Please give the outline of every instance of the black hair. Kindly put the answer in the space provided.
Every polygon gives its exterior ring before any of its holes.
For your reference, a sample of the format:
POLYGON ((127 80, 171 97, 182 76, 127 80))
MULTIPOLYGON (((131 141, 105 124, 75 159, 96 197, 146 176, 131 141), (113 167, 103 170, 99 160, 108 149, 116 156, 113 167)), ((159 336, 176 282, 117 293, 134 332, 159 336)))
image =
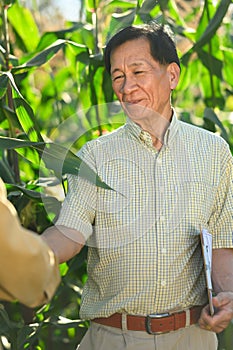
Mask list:
POLYGON ((150 49, 152 57, 161 64, 165 65, 174 62, 180 67, 180 63, 177 52, 175 43, 173 39, 171 31, 169 30, 167 26, 161 25, 155 22, 150 23, 137 26, 130 26, 125 28, 121 30, 112 37, 108 42, 105 49, 104 54, 105 67, 109 74, 111 70, 111 65, 110 61, 113 50, 128 41, 134 40, 140 38, 144 38, 148 40, 150 45, 150 49))

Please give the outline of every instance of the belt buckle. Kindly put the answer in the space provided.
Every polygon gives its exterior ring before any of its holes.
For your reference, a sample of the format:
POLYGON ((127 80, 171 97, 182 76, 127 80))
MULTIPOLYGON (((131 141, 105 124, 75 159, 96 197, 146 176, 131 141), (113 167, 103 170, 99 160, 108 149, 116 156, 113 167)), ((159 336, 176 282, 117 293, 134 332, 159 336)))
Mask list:
POLYGON ((165 332, 153 332, 151 328, 151 321, 154 319, 158 319, 170 316, 170 314, 168 313, 164 313, 160 314, 150 314, 146 316, 146 325, 145 323, 147 333, 152 335, 156 335, 164 333, 165 332))

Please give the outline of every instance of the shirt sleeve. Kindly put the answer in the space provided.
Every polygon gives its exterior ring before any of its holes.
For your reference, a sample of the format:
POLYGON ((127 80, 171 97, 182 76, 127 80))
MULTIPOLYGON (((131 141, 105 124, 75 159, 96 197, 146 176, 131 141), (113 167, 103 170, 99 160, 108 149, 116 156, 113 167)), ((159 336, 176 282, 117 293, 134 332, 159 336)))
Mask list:
MULTIPOLYGON (((93 231, 93 225, 95 218, 96 209, 97 186, 93 183, 95 179, 93 179, 93 182, 86 180, 82 174, 82 166, 80 166, 80 171, 78 175, 67 175, 68 183, 68 192, 66 197, 63 203, 62 208, 57 221, 55 225, 61 225, 81 232, 85 239, 87 240, 93 231)), ((87 143, 81 150, 77 155, 96 172, 95 162, 92 153, 89 149, 89 144, 87 143)), ((76 237, 72 236, 71 239, 76 241, 76 237)), ((80 239, 77 237, 77 241, 80 239)))
POLYGON ((210 231, 213 235, 213 248, 233 248, 233 159, 229 147, 226 142, 223 142, 219 156, 220 162, 220 179, 215 198, 214 205, 209 223, 209 227, 210 231))

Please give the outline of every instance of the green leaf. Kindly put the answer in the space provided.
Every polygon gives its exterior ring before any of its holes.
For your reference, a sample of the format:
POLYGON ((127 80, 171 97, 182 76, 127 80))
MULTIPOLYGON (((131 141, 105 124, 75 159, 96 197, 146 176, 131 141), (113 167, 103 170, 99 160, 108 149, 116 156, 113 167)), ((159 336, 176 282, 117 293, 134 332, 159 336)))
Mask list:
POLYGON ((76 31, 83 28, 85 25, 85 24, 81 22, 77 22, 70 27, 69 28, 56 31, 48 32, 44 33, 41 38, 36 50, 38 52, 53 44, 57 39, 66 39, 67 35, 76 31))
POLYGON ((220 60, 211 55, 207 52, 201 49, 200 48, 197 52, 200 59, 205 67, 209 70, 212 75, 216 75, 219 79, 222 79, 222 74, 223 62, 220 60))
POLYGON ((233 61, 232 56, 233 58, 233 52, 232 48, 222 48, 222 50, 224 58, 223 60, 224 64, 223 71, 224 79, 229 85, 233 87, 233 61))
POLYGON ((224 17, 225 16, 230 4, 232 3, 232 0, 222 0, 219 5, 219 6, 216 11, 214 16, 213 17, 210 21, 208 25, 208 26, 203 34, 196 44, 194 46, 195 51, 197 48, 202 46, 208 43, 215 34, 220 25, 221 24, 224 17))
MULTIPOLYGON (((171 27, 171 28, 176 35, 177 33, 182 35, 183 31, 186 26, 186 23, 183 17, 184 16, 181 16, 178 5, 177 7, 177 2, 174 0, 169 0, 167 6, 167 12, 169 13, 169 17, 173 18, 172 19, 172 23, 169 23, 169 20, 167 21, 171 27)), ((193 8, 192 11, 194 10, 193 8)), ((163 23, 163 18, 162 21, 163 23)), ((191 12, 191 9, 190 10, 191 12)))
POLYGON ((7 162, 2 159, 0 159, 0 176, 3 180, 4 182, 8 182, 13 183, 14 181, 14 176, 12 170, 7 162))
MULTIPOLYGON (((112 2, 111 0, 107 6, 107 12, 110 13, 114 12, 117 8, 120 8, 122 10, 126 10, 128 9, 137 7, 137 1, 129 1, 117 0, 113 0, 112 2)), ((150 0, 148 1, 153 1, 154 3, 154 0, 150 0)))
POLYGON ((105 101, 106 103, 111 102, 113 101, 113 97, 114 95, 112 87, 112 81, 110 76, 105 69, 103 72, 103 74, 102 89, 105 97, 105 101))
POLYGON ((229 7, 232 2, 232 0, 222 0, 219 5, 214 15, 210 21, 206 29, 199 39, 194 45, 182 58, 182 64, 187 65, 191 55, 194 51, 196 51, 205 45, 208 44, 215 34, 217 30, 220 26, 224 17, 225 17, 227 11, 229 7))
POLYGON ((9 336, 10 334, 11 326, 9 317, 2 304, 0 304, 0 335, 9 336))
POLYGON ((162 11, 165 11, 166 10, 168 6, 169 0, 159 0, 158 2, 162 11))
POLYGON ((26 147, 31 147, 37 150, 40 155, 41 159, 44 163, 48 169, 52 169, 55 173, 58 178, 61 178, 63 174, 71 174, 78 175, 84 178, 100 187, 107 189, 111 189, 108 185, 101 180, 98 176, 84 161, 69 150, 57 144, 51 143, 26 141, 12 138, 2 137, 0 135, 0 149, 12 149, 26 147))
POLYGON ((139 15, 144 14, 149 14, 152 10, 154 7, 158 5, 154 0, 145 0, 141 5, 138 11, 138 13, 139 15))
POLYGON ((110 23, 110 27, 109 32, 111 32, 113 36, 113 34, 114 34, 121 29, 132 24, 134 21, 136 13, 136 6, 134 9, 126 11, 122 13, 115 13, 112 15, 112 19, 110 23))
POLYGON ((34 114, 30 106, 23 98, 19 97, 18 91, 17 90, 13 90, 13 100, 15 108, 15 110, 21 125, 23 129, 27 135, 30 140, 34 141, 38 141, 42 140, 36 121, 34 117, 34 114))
POLYGON ((79 324, 83 324, 83 321, 79 319, 75 320, 66 318, 62 316, 59 316, 57 319, 57 320, 48 321, 48 324, 54 325, 58 328, 68 329, 71 328, 77 328, 79 324))
POLYGON ((6 186, 7 190, 11 192, 12 191, 19 191, 23 193, 24 195, 30 199, 35 200, 41 202, 41 198, 46 197, 47 197, 46 195, 40 192, 34 190, 28 189, 22 186, 11 183, 7 183, 6 186))
POLYGON ((60 274, 61 276, 65 276, 67 272, 69 269, 69 268, 66 262, 63 263, 59 265, 60 274))
POLYGON ((211 121, 213 123, 219 127, 222 132, 222 136, 227 142, 228 140, 228 135, 226 130, 224 126, 220 120, 219 119, 217 115, 214 111, 214 110, 210 108, 206 108, 204 112, 204 119, 211 121))
POLYGON ((13 4, 17 1, 15 0, 5 0, 1 1, 0 4, 1 4, 2 1, 3 3, 4 6, 8 6, 13 4))
MULTIPOLYGON (((12 332, 13 331, 21 328, 22 326, 20 323, 12 322, 9 317, 3 305, 1 303, 0 306, 0 335, 4 335, 8 337, 12 332)), ((4 285, 3 288, 4 290, 4 285)))
POLYGON ((22 128, 18 119, 17 115, 12 109, 5 105, 2 107, 0 107, 0 111, 6 116, 11 126, 12 126, 17 129, 19 129, 21 130, 22 128))
POLYGON ((40 36, 39 33, 37 26, 31 13, 27 8, 21 6, 17 3, 16 3, 9 9, 8 14, 8 19, 15 31, 21 39, 28 52, 33 51, 35 50, 38 44, 40 36))
POLYGON ((30 325, 25 325, 21 327, 17 334, 17 349, 29 349, 29 347, 25 345, 28 344, 32 345, 35 350, 35 347, 33 346, 36 342, 38 338, 38 334, 42 327, 42 324, 36 323, 34 323, 30 325))
POLYGON ((0 78, 0 98, 1 98, 5 95, 7 88, 9 79, 7 75, 1 75, 0 78))
POLYGON ((57 40, 51 45, 39 53, 31 59, 23 64, 18 66, 13 67, 12 70, 13 71, 29 68, 36 67, 38 67, 48 62, 59 50, 64 48, 64 46, 68 44, 71 45, 80 51, 86 49, 86 47, 84 46, 68 40, 58 39, 60 40, 57 40))
MULTIPOLYGON (((144 1, 144 0, 137 0, 137 8, 140 8, 141 7, 144 1)), ((145 0, 146 1, 146 0, 145 0)))
POLYGON ((11 84, 12 88, 12 93, 15 110, 17 116, 21 126, 31 141, 43 141, 43 139, 41 135, 32 109, 30 106, 23 97, 18 89, 18 88, 15 83, 13 75, 9 72, 2 72, 2 76, 7 76, 11 84))
POLYGON ((42 51, 34 57, 20 66, 14 67, 14 69, 20 69, 24 68, 37 67, 42 65, 49 61, 61 48, 63 48, 66 42, 65 40, 59 40, 61 39, 57 40, 51 45, 47 48, 42 51))
POLYGON ((100 0, 85 0, 85 3, 87 11, 94 12, 97 8, 100 0))

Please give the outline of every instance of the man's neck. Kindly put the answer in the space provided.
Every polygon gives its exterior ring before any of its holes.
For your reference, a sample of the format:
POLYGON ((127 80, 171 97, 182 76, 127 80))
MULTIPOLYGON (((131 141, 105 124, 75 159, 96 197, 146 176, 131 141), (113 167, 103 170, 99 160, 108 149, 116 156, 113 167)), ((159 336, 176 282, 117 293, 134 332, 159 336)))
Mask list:
POLYGON ((173 113, 173 111, 171 108, 171 113, 170 118, 166 118, 161 115, 157 114, 159 113, 153 114, 154 115, 150 118, 145 118, 140 120, 136 122, 141 128, 143 130, 149 133, 151 137, 153 145, 157 150, 161 149, 164 142, 164 137, 167 130, 171 122, 173 113))

